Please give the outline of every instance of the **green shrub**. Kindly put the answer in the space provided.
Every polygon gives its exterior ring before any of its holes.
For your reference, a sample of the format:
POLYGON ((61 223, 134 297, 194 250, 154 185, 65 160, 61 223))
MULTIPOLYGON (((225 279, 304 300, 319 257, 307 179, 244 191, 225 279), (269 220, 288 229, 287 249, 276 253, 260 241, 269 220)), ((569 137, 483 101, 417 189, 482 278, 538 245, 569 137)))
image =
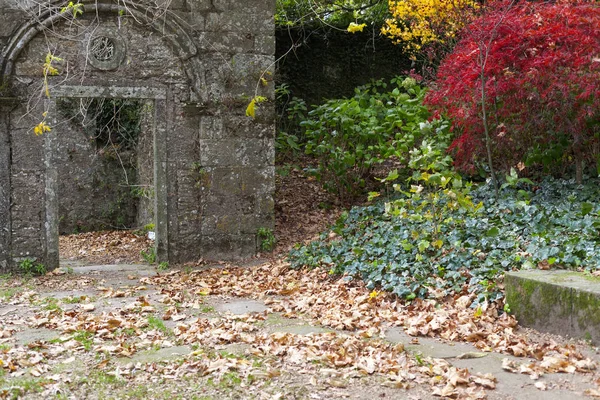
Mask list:
POLYGON ((448 125, 439 119, 428 123, 429 113, 422 103, 425 91, 413 78, 395 78, 389 85, 382 81, 377 82, 357 88, 353 98, 331 100, 311 111, 308 119, 301 123, 305 130, 306 144, 306 153, 315 157, 317 164, 308 171, 321 181, 326 189, 337 194, 342 201, 347 201, 363 193, 373 178, 374 167, 389 160, 406 164, 411 149, 420 143, 427 129, 444 131, 448 125))
POLYGON ((272 251, 275 247, 276 243, 276 239, 272 230, 267 228, 262 227, 257 230, 257 237, 260 243, 259 246, 262 251, 272 251))
MULTIPOLYGON (((416 182, 398 199, 365 207, 356 207, 344 214, 332 230, 338 238, 328 242, 329 233, 323 234, 320 241, 297 247, 289 254, 292 267, 326 267, 336 274, 346 273, 365 280, 371 288, 377 286, 406 298, 425 297, 462 293, 466 290, 477 293, 477 302, 500 299, 502 294, 497 284, 504 271, 543 265, 562 268, 582 268, 595 271, 600 265, 600 207, 596 201, 600 194, 600 181, 595 181, 583 187, 573 182, 547 179, 538 186, 516 181, 513 177, 503 188, 496 202, 490 185, 482 185, 469 193, 468 188, 453 187, 453 182, 458 180, 455 176, 441 189, 429 191, 423 181, 416 182)), ((426 174, 425 178, 443 181, 444 174, 426 174)))
POLYGON ((156 261, 157 257, 156 252, 156 250, 153 246, 146 251, 142 250, 141 249, 140 254, 143 258, 148 264, 154 264, 156 261))
POLYGON ((19 267, 22 272, 26 274, 33 275, 43 275, 47 272, 46 267, 42 264, 35 261, 36 259, 26 258, 19 262, 19 267))
POLYGON ((305 139, 302 135, 302 131, 300 127, 300 122, 306 119, 308 109, 305 100, 292 96, 287 84, 281 84, 275 89, 276 94, 278 111, 276 123, 277 127, 277 132, 275 144, 277 159, 280 161, 288 160, 293 158, 302 151, 302 146, 305 139))

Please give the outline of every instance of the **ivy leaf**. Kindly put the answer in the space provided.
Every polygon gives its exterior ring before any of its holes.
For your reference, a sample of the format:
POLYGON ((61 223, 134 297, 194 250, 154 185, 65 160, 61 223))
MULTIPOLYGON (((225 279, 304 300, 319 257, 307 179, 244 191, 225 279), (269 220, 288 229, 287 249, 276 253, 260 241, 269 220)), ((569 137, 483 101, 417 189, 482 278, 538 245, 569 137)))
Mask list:
POLYGON ((581 212, 582 216, 586 216, 587 215, 592 211, 594 207, 593 204, 592 204, 588 202, 585 202, 581 204, 581 212))
POLYGON ((418 244, 418 248, 419 252, 423 252, 431 246, 430 242, 426 240, 421 240, 418 244))
POLYGON ((487 237, 494 237, 498 235, 499 233, 499 229, 497 227, 493 227, 487 231, 486 234, 487 237))

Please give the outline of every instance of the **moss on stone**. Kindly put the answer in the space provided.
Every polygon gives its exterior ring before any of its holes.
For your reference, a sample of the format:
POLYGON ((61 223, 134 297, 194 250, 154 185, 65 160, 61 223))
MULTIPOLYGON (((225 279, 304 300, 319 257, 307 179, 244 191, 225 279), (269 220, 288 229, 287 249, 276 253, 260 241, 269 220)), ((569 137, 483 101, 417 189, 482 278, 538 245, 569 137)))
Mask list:
POLYGON ((505 278, 506 298, 510 308, 521 324, 544 331, 584 338, 594 343, 600 341, 600 279, 588 274, 571 271, 539 271, 523 271, 515 273, 507 273, 505 278))
POLYGON ((595 329, 600 326, 600 298, 592 293, 583 291, 579 291, 572 296, 573 311, 576 315, 577 321, 580 329, 584 330, 588 327, 595 329))
POLYGON ((561 274, 553 276, 551 279, 552 281, 557 283, 561 283, 575 279, 582 278, 587 281, 596 283, 600 284, 600 278, 592 275, 588 273, 573 271, 568 272, 562 272, 561 274))
POLYGON ((571 289, 558 286, 545 282, 532 279, 525 277, 515 277, 508 274, 505 279, 506 287, 506 300, 512 312, 520 322, 526 325, 535 325, 542 324, 551 314, 561 318, 569 318, 570 314, 571 293, 571 289))

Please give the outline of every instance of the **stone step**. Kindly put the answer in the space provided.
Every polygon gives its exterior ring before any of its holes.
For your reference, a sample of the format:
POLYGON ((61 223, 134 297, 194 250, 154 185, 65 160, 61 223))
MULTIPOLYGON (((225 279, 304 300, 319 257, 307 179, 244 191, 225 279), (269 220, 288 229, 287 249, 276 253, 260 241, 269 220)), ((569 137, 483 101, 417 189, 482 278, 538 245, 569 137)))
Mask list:
POLYGON ((506 292, 506 300, 511 311, 522 326, 534 328, 540 331, 558 334, 570 337, 584 339, 590 341, 594 344, 600 344, 600 278, 588 274, 571 271, 559 270, 550 271, 540 270, 522 270, 522 271, 506 273, 504 281, 506 292))

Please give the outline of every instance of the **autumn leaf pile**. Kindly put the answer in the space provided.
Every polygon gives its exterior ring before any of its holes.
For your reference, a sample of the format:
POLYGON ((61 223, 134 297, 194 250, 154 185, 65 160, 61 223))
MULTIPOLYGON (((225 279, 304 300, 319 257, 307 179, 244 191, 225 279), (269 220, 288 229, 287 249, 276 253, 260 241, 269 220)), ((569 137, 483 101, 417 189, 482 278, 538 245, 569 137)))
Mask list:
POLYGON ((211 294, 245 297, 260 298, 275 312, 281 312, 284 316, 294 318, 300 316, 309 317, 319 324, 340 330, 356 331, 359 336, 369 338, 381 335, 391 326, 403 326, 409 335, 436 337, 446 340, 470 342, 483 351, 493 351, 523 357, 530 357, 542 361, 547 357, 563 356, 575 366, 574 370, 585 371, 593 367, 582 356, 570 347, 561 346, 553 342, 532 342, 518 332, 517 323, 514 317, 499 312, 495 303, 474 309, 469 307, 474 295, 461 296, 444 302, 417 299, 412 302, 405 302, 388 293, 367 290, 362 282, 348 281, 344 278, 332 280, 324 270, 301 271, 288 269, 287 264, 268 264, 259 268, 251 269, 240 268, 183 274, 176 272, 156 278, 142 278, 143 281, 170 286, 197 287, 198 293, 206 295, 211 294))
MULTIPOLYGON (((384 338, 389 327, 401 327, 417 341, 419 336, 437 337, 444 341, 469 341, 483 352, 496 352, 528 358, 520 362, 506 359, 504 368, 515 373, 525 373, 536 379, 548 372, 585 373, 595 370, 596 364, 581 355, 575 347, 548 341, 532 341, 518 330, 515 319, 499 312, 494 304, 476 309, 467 307, 471 300, 465 296, 441 302, 419 300, 405 302, 390 294, 369 290, 360 282, 332 278, 323 270, 298 271, 279 261, 252 268, 223 267, 184 272, 178 271, 147 277, 128 276, 128 283, 118 287, 102 286, 86 277, 45 276, 35 280, 36 290, 25 290, 0 300, 0 365, 5 379, 31 376, 41 380, 41 394, 62 393, 76 386, 81 396, 93 388, 90 384, 78 385, 69 377, 56 371, 59 366, 84 362, 94 371, 130 384, 149 382, 159 385, 197 377, 224 381, 233 374, 253 383, 246 389, 260 392, 269 381, 289 376, 304 376, 313 387, 341 390, 378 376, 378 384, 394 390, 427 386, 437 396, 466 399, 482 399, 497 385, 493 375, 472 374, 466 369, 457 368, 446 359, 418 358, 406 351, 402 343, 394 344, 384 338), (258 299, 270 308, 265 312, 240 315, 220 314, 204 309, 208 302, 233 297, 258 299), (267 321, 275 313, 286 318, 301 319, 312 325, 325 327, 325 331, 304 335, 268 329, 267 321), (141 353, 173 348, 184 345, 194 350, 177 360, 153 362, 126 361, 141 353), (42 296, 44 291, 66 280, 72 288, 94 289, 95 294, 57 299, 42 296), (39 340, 23 345, 15 342, 23 328, 55 332, 53 339, 39 340), (232 346, 242 348, 242 353, 226 353, 232 346), (30 308, 33 312, 10 312, 11 307, 23 310, 30 308), (117 300, 118 306, 107 304, 117 300)), ((0 397, 27 392, 0 383, 0 397)))
POLYGON ((66 260, 81 260, 87 263, 139 263, 144 261, 140 251, 146 251, 154 245, 153 241, 148 239, 145 235, 136 233, 131 231, 100 231, 69 235, 59 237, 59 250, 61 257, 66 260))

